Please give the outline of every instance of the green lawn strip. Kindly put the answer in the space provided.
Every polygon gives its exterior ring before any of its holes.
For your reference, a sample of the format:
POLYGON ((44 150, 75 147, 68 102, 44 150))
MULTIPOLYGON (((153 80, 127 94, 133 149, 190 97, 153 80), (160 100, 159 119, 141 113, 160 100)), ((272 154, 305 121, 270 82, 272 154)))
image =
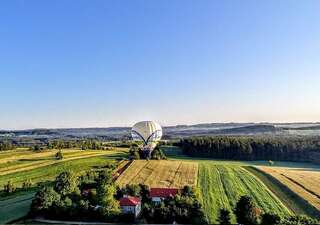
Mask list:
POLYGON ((244 168, 253 174, 258 178, 267 186, 269 190, 277 196, 286 206, 288 208, 295 214, 301 215, 300 214, 306 215, 312 217, 320 218, 320 212, 314 207, 308 203, 308 202, 292 191, 285 185, 272 176, 262 171, 255 167, 251 166, 245 166, 244 168))

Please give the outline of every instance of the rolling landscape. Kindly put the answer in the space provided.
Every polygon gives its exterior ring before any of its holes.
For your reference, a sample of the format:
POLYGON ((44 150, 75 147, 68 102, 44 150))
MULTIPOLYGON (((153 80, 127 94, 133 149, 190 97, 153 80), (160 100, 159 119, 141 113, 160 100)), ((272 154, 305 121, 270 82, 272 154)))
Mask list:
MULTIPOLYGON (((63 159, 57 161, 56 157, 57 149, 36 151, 25 148, 18 148, 14 150, 1 151, 0 183, 3 188, 10 181, 17 189, 8 195, 2 188, 0 206, 1 223, 23 220, 28 214, 33 197, 41 185, 51 185, 57 175, 64 171, 71 171, 78 174, 83 174, 87 171, 97 171, 101 170, 110 164, 114 164, 113 169, 116 174, 116 185, 121 188, 127 185, 141 184, 156 188, 175 188, 179 189, 185 186, 190 186, 196 189, 196 193, 202 206, 205 219, 208 223, 215 224, 219 215, 219 210, 223 208, 232 211, 240 197, 246 195, 251 196, 256 205, 264 212, 273 213, 283 217, 298 215, 304 215, 314 218, 320 218, 320 205, 319 192, 320 166, 311 163, 285 162, 276 161, 271 166, 268 161, 245 161, 201 158, 187 156, 180 147, 162 145, 161 149, 168 159, 162 160, 128 160, 129 147, 116 147, 105 150, 83 150, 74 148, 68 149, 62 149, 63 159), (30 182, 30 187, 25 185, 30 182)), ((236 214, 230 213, 232 223, 236 223, 236 214)))
POLYGON ((0 224, 35 225, 208 225, 320 225, 320 17, 320 0, 314 0, 144 0, 79 0, 75 1, 55 0, 9 0, 0 2, 0 224))

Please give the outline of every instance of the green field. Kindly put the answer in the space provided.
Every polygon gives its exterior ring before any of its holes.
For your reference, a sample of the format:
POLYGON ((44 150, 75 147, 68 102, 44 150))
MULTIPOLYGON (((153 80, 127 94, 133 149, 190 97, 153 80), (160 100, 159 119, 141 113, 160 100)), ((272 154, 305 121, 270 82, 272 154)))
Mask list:
MULTIPOLYGON (((53 181, 58 174, 64 171, 68 171, 79 172, 104 166, 108 163, 120 158, 126 157, 127 149, 120 149, 120 148, 113 151, 63 150, 64 158, 63 160, 56 160, 54 156, 56 151, 47 151, 40 153, 36 153, 25 149, 14 151, 10 154, 9 152, 1 152, 0 156, 3 163, 0 164, 0 171, 6 169, 7 174, 0 176, 0 189, 2 189, 4 184, 11 180, 18 188, 26 180, 31 179, 34 184, 41 182, 53 181), (25 168, 22 170, 19 168, 25 168)), ((0 224, 6 223, 20 218, 26 215, 29 210, 31 199, 34 194, 34 190, 29 192, 14 194, 5 198, 0 198, 0 224)))
POLYGON ((25 152, 24 152, 17 156, 15 155, 20 153, 13 153, 14 157, 10 156, 0 159, 3 161, 7 158, 7 162, 0 164, 0 172, 4 173, 0 177, 0 190, 2 189, 4 184, 11 180, 16 186, 20 186, 25 180, 31 179, 35 183, 49 181, 55 178, 57 174, 63 171, 68 170, 76 172, 88 169, 95 165, 98 166, 103 166, 108 161, 123 157, 126 157, 127 149, 118 149, 111 151, 67 150, 63 150, 64 160, 56 160, 54 156, 56 151, 41 153, 35 153, 28 150, 23 159, 21 157, 25 152))
POLYGON ((272 212, 281 215, 289 215, 290 211, 285 207, 277 197, 270 192, 264 184, 247 171, 240 166, 237 166, 225 164, 226 165, 217 164, 213 161, 211 162, 199 162, 199 178, 198 187, 200 191, 201 200, 207 220, 211 223, 215 223, 217 218, 219 209, 224 208, 229 209, 231 212, 239 198, 243 195, 247 195, 251 196, 260 208, 265 212, 272 212))
MULTIPOLYGON (((269 166, 268 161, 236 161, 189 157, 183 154, 182 150, 177 147, 168 146, 162 148, 167 155, 172 160, 184 160, 198 162, 199 164, 199 181, 198 186, 201 191, 200 193, 203 199, 203 205, 207 218, 212 222, 216 222, 217 210, 221 205, 224 206, 228 201, 230 210, 234 204, 232 200, 236 194, 234 189, 239 190, 239 194, 244 193, 251 195, 262 209, 266 210, 270 210, 270 200, 263 199, 272 193, 272 198, 276 200, 277 203, 271 209, 275 208, 276 213, 279 209, 279 200, 280 200, 285 207, 295 214, 303 214, 318 219, 319 211, 315 210, 310 203, 300 197, 295 193, 278 181, 270 176, 257 169, 261 166, 269 166), (243 184, 244 189, 240 188, 236 186, 239 180, 238 177, 240 177, 239 172, 235 172, 234 170, 240 170, 242 178, 239 182, 251 184, 253 185, 249 185, 243 184), (260 187, 263 182, 262 189, 263 193, 258 194, 253 190, 261 190, 254 186, 260 187), (225 183, 229 184, 232 183, 232 185, 228 187, 225 183), (260 199, 263 202, 256 201, 260 199), (242 171, 246 169, 246 173, 242 171), (234 174, 238 174, 237 176, 232 175, 234 174), (220 186, 215 185, 220 183, 220 186)), ((320 171, 320 166, 312 163, 284 162, 278 161, 274 163, 274 167, 297 170, 320 171)), ((283 211, 279 214, 286 214, 287 210, 280 209, 283 211)))
POLYGON ((20 218, 26 215, 29 211, 31 202, 34 195, 33 191, 30 193, 24 194, 16 196, 0 201, 0 224, 3 224, 20 218))

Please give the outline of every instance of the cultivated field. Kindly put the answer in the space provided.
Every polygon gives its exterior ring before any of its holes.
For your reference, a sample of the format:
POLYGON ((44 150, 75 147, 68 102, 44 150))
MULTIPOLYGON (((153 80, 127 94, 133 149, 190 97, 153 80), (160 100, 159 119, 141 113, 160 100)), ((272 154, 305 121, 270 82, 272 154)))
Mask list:
MULTIPOLYGON (((73 149, 63 150, 64 160, 56 160, 54 156, 56 151, 35 152, 24 149, 22 149, 4 152, 0 152, 0 158, 2 161, 0 164, 0 170, 3 175, 0 175, 0 190, 2 189, 4 184, 11 180, 18 188, 26 180, 31 179, 34 184, 41 182, 52 181, 60 173, 64 171, 80 172, 104 166, 109 162, 115 161, 118 158, 126 157, 128 149, 120 148, 113 151, 103 151, 81 150, 73 149)), ((0 224, 6 223, 20 218, 26 215, 30 208, 31 201, 35 191, 36 190, 32 189, 31 190, 17 195, 14 194, 5 198, 0 198, 0 224)))
POLYGON ((144 160, 135 160, 116 181, 119 186, 123 186, 127 184, 145 184, 151 187, 164 187, 181 188, 187 185, 191 186, 195 186, 197 181, 198 164, 193 162, 175 161, 163 160, 159 161, 155 160, 148 161, 144 160))
MULTIPOLYGON (((257 204, 263 211, 277 213, 280 215, 289 215, 290 211, 285 207, 277 197, 270 192, 264 184, 247 171, 240 166, 231 165, 225 164, 226 165, 217 164, 213 161, 211 162, 199 162, 199 178, 198 185, 200 192, 201 199, 207 219, 210 223, 215 223, 218 215, 219 209, 226 208, 232 211, 240 197, 244 195, 248 195, 252 197, 257 204)), ((235 219, 233 215, 233 223, 235 219)))
POLYGON ((31 204, 34 193, 30 193, 26 194, 3 200, 0 200, 0 224, 4 224, 16 219, 18 219, 24 216, 29 212, 30 208, 30 204, 31 204))
POLYGON ((314 171, 288 168, 270 167, 259 167, 260 170, 271 175, 301 197, 307 201, 316 208, 320 211, 320 171, 314 171))
POLYGON ((35 183, 54 179, 60 172, 67 170, 78 172, 79 171, 88 169, 94 165, 95 163, 97 166, 105 164, 109 161, 118 157, 125 157, 127 150, 125 149, 118 149, 110 151, 88 150, 70 149, 62 150, 64 158, 63 160, 56 160, 55 157, 56 150, 38 152, 22 149, 24 150, 13 151, 10 155, 10 151, 0 153, 1 162, 0 165, 0 190, 2 189, 4 184, 10 180, 17 186, 21 185, 25 180, 31 179, 35 183))

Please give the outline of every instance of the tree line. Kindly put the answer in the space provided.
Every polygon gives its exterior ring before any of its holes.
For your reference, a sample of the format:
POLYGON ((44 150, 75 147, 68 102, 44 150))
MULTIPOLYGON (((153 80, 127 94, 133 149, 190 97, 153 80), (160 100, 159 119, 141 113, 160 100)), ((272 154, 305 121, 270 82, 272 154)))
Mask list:
POLYGON ((10 141, 4 140, 2 141, 0 141, 0 151, 12 150, 13 149, 17 147, 10 141))
POLYGON ((108 168, 101 171, 90 171, 80 176, 70 172, 64 172, 58 175, 51 187, 43 187, 36 193, 31 205, 31 209, 29 215, 31 217, 43 217, 48 219, 63 220, 113 222, 134 222, 136 219, 133 214, 122 213, 119 204, 119 199, 126 195, 135 196, 141 198, 142 202, 142 210, 139 217, 139 221, 150 223, 173 223, 174 220, 179 223, 196 224, 203 224, 204 218, 200 204, 192 188, 186 186, 179 194, 164 201, 159 204, 152 204, 150 196, 150 188, 142 184, 136 185, 132 184, 121 188, 114 185, 112 173, 112 169, 108 168))
POLYGON ((265 160, 288 161, 296 161, 301 162, 312 161, 311 153, 320 153, 320 137, 272 137, 268 138, 264 137, 237 137, 218 136, 214 137, 197 137, 181 139, 178 144, 182 149, 185 154, 194 157, 204 157, 224 159, 245 160, 265 160))
MULTIPOLYGON (((236 217, 237 224, 252 225, 315 225, 320 224, 320 221, 301 215, 290 216, 284 217, 280 217, 279 215, 268 212, 264 212, 259 208, 257 206, 251 197, 247 195, 240 197, 233 210, 236 217)), ((221 208, 219 214, 217 221, 218 225, 232 225, 231 218, 231 212, 227 209, 221 208)))

